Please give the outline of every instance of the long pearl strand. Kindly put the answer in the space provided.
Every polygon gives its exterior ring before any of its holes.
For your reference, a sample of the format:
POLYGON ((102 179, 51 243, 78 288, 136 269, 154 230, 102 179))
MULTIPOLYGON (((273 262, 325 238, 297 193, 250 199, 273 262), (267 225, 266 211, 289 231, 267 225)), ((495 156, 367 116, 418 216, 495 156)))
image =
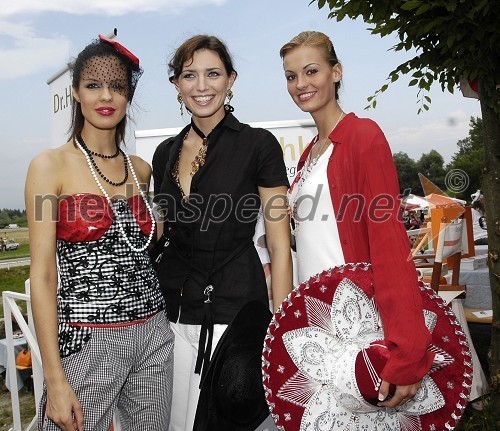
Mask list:
POLYGON ((154 233, 155 233, 156 223, 152 209, 141 187, 134 169, 128 154, 122 152, 132 174, 135 183, 150 215, 152 222, 152 226, 151 231, 144 246, 139 248, 135 247, 127 236, 122 224, 120 220, 120 216, 115 209, 109 196, 99 179, 90 159, 89 155, 84 149, 78 140, 75 140, 76 144, 83 154, 86 160, 93 177, 100 190, 105 197, 115 216, 118 226, 123 237, 130 248, 131 249, 136 252, 142 252, 148 248, 152 240, 154 233))

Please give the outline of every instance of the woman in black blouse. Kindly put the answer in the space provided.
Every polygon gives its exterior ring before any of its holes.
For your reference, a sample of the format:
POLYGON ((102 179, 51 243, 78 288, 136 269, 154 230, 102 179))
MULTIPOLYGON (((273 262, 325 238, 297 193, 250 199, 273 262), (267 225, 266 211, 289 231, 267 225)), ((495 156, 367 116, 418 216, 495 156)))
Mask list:
POLYGON ((281 147, 270 132, 240 123, 233 115, 229 102, 233 95, 231 88, 237 75, 226 46, 214 36, 199 35, 186 40, 175 52, 169 64, 170 80, 177 90, 181 113, 186 109, 192 116, 191 123, 176 136, 160 143, 153 157, 155 201, 160 208, 169 242, 158 266, 159 281, 167 303, 168 315, 175 333, 174 376, 174 392, 170 430, 191 430, 198 400, 200 376, 206 368, 212 351, 227 325, 244 304, 252 300, 259 300, 268 305, 269 301, 263 268, 252 240, 259 211, 262 205, 265 219, 267 245, 271 261, 272 295, 275 310, 292 289, 289 221, 286 212, 285 199, 288 183, 281 147))

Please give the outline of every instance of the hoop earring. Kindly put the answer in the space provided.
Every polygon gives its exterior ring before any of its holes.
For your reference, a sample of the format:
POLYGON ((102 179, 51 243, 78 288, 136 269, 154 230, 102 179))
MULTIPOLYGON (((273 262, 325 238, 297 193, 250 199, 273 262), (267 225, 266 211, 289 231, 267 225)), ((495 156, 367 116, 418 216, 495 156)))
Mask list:
POLYGON ((178 103, 179 101, 180 107, 180 111, 182 118, 184 113, 183 108, 183 100, 182 96, 180 92, 178 92, 177 99, 178 103))
POLYGON ((227 102, 224 106, 224 109, 229 112, 233 112, 234 110, 234 109, 230 104, 231 101, 234 95, 233 91, 230 89, 228 89, 226 94, 227 98, 227 102))

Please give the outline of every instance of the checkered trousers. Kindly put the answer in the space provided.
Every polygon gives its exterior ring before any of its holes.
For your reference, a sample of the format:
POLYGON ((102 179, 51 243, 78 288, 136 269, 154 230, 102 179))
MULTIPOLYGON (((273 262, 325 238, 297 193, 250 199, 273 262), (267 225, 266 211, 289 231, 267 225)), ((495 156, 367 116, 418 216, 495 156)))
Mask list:
MULTIPOLYGON (((91 327, 91 338, 80 351, 62 359, 62 365, 68 380, 80 402, 83 410, 85 430, 100 431, 109 431, 112 421, 113 413, 117 408, 123 430, 131 431, 167 431, 170 419, 173 373, 173 334, 164 312, 162 311, 145 322, 127 326, 99 328, 91 327)), ((44 417, 46 400, 46 388, 44 387, 38 418, 39 430, 48 431, 61 430, 49 419, 44 417)))

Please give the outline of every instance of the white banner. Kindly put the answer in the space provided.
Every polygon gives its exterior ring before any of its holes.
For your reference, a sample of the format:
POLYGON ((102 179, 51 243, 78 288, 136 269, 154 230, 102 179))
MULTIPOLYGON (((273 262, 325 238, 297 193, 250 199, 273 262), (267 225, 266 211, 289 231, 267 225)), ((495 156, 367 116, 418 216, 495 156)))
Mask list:
MULTIPOLYGON (((54 148, 62 145, 68 141, 68 132, 71 126, 72 96, 71 76, 70 69, 71 63, 65 66, 57 73, 47 80, 50 96, 49 104, 50 108, 51 124, 51 140, 50 147, 54 148)), ((112 32, 106 36, 112 40, 117 34, 117 30, 115 27, 112 32)))
POLYGON ((50 99, 51 135, 51 141, 50 145, 52 148, 60 146, 67 142, 68 138, 67 134, 70 127, 71 117, 72 96, 70 72, 68 66, 47 81, 49 87, 50 99))
POLYGON ((296 167, 299 159, 304 150, 311 141, 317 132, 316 128, 312 119, 306 120, 296 120, 269 122, 255 123, 250 124, 251 126, 264 128, 270 131, 277 139, 282 147, 288 178, 291 183, 296 175, 296 167))

